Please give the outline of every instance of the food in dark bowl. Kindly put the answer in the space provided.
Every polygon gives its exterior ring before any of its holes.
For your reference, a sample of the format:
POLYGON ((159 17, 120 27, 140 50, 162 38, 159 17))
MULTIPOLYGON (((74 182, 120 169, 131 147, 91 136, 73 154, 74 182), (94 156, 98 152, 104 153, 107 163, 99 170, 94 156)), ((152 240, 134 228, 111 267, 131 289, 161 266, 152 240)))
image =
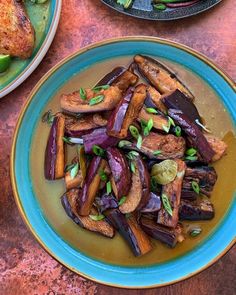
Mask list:
POLYGON ((63 94, 60 99, 61 111, 55 114, 48 112, 42 118, 51 125, 45 156, 45 178, 49 180, 64 178, 67 190, 60 199, 68 217, 83 228, 110 238, 120 234, 130 247, 136 257, 151 252, 153 246, 150 239, 156 239, 172 248, 179 243, 184 243, 186 235, 197 236, 202 232, 199 226, 188 226, 188 221, 211 220, 214 216, 214 204, 209 200, 218 177, 212 163, 221 159, 226 152, 227 146, 223 141, 210 134, 194 103, 195 98, 188 86, 175 75, 173 71, 160 62, 150 57, 140 55, 136 55, 127 69, 122 66, 112 70, 95 85, 88 89, 82 87, 70 94, 63 94), (66 163, 66 146, 76 145, 77 151, 71 163, 66 163))

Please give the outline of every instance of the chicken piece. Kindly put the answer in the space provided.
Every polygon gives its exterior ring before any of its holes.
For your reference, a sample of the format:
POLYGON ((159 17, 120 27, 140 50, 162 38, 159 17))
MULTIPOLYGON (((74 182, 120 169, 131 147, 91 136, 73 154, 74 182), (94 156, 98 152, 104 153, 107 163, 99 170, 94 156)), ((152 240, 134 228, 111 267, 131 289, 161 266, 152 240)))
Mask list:
POLYGON ((207 135, 209 134, 205 135, 205 136, 208 142, 215 153, 212 159, 212 162, 214 162, 220 159, 225 155, 227 147, 227 144, 223 142, 223 141, 216 137, 212 135, 207 135))
POLYGON ((34 29, 26 12, 24 6, 23 1, 9 0, 0 0, 0 54, 4 54, 9 55, 23 59, 27 59, 32 55, 34 47, 35 40, 35 36, 34 29))
POLYGON ((169 227, 174 228, 177 226, 179 218, 178 216, 179 212, 179 208, 181 196, 182 184, 186 168, 186 164, 181 160, 176 159, 178 160, 175 160, 178 166, 176 178, 170 183, 163 186, 162 191, 162 195, 165 195, 169 200, 170 205, 172 209, 172 215, 169 214, 164 207, 158 212, 158 216, 157 223, 169 227))

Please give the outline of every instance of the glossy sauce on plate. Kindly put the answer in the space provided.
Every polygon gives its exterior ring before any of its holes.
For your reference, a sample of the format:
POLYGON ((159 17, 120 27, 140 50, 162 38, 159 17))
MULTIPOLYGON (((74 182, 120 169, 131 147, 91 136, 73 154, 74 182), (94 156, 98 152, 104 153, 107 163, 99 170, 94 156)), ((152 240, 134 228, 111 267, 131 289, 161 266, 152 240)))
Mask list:
MULTIPOLYGON (((63 86, 51 100, 39 118, 39 122, 34 135, 31 148, 31 165, 32 183, 35 194, 45 217, 54 230, 68 243, 85 254, 99 260, 114 264, 134 266, 143 265, 147 265, 164 262, 180 256, 193 249, 211 234, 222 219, 227 210, 232 199, 236 184, 236 173, 232 173, 236 165, 235 153, 236 147, 236 140, 232 123, 228 114, 213 90, 202 80, 190 71, 177 64, 171 63, 163 60, 165 64, 169 65, 177 73, 180 78, 190 89, 196 98, 195 102, 200 113, 204 119, 207 127, 211 129, 213 134, 223 139, 228 145, 227 155, 214 164, 218 177, 211 199, 215 209, 215 218, 209 221, 191 222, 185 222, 186 225, 191 224, 196 224, 201 226, 202 232, 199 236, 192 238, 188 237, 183 243, 179 243, 173 250, 169 248, 158 241, 152 240, 153 246, 153 250, 147 254, 141 257, 135 257, 125 242, 118 233, 113 239, 109 239, 81 228, 72 221, 66 214, 61 205, 60 198, 65 190, 64 180, 50 181, 45 180, 44 175, 44 155, 47 139, 49 132, 49 126, 41 121, 41 117, 48 109, 52 109, 54 113, 60 109, 59 98, 62 93, 68 93, 77 90, 81 87, 91 87, 95 85, 97 81, 116 66, 129 64, 131 57, 123 57, 96 64, 75 76, 63 86)), ((75 152, 75 148, 68 147, 68 163, 75 152)))

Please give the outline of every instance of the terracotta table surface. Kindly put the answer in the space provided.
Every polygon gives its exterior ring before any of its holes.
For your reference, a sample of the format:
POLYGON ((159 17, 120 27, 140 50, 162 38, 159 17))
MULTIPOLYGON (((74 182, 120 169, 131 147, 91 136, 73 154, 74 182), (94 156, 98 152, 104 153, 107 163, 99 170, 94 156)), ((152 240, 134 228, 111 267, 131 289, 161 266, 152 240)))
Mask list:
POLYGON ((61 18, 57 33, 53 43, 43 62, 30 77, 19 87, 0 101, 0 178, 1 182, 0 189, 0 294, 5 295, 21 294, 25 295, 42 294, 115 294, 192 294, 216 294, 227 295, 236 294, 235 284, 236 276, 236 246, 211 267, 199 274, 185 281, 170 286, 148 290, 123 290, 96 284, 82 278, 63 267, 47 254, 37 243, 22 221, 15 204, 12 193, 9 172, 9 160, 13 131, 22 106, 33 87, 40 78, 54 65, 66 56, 84 46, 106 38, 130 35, 146 35, 162 37, 183 43, 203 53, 212 59, 236 80, 236 16, 235 0, 223 0, 221 4, 209 11, 197 16, 182 20, 167 22, 155 22, 139 20, 124 16, 111 10, 96 0, 65 0, 63 4, 61 18))

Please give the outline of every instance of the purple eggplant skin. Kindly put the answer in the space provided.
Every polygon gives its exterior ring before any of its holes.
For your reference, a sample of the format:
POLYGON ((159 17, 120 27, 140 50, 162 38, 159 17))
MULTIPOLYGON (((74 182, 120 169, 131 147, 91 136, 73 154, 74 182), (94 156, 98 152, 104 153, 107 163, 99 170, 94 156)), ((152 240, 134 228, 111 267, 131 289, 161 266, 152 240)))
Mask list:
POLYGON ((150 213, 159 211, 161 208, 161 200, 160 196, 159 196, 156 194, 152 192, 150 192, 149 195, 149 199, 145 206, 141 208, 140 212, 143 213, 150 213))
POLYGON ((141 207, 142 209, 148 202, 150 198, 150 177, 146 163, 144 162, 140 156, 138 156, 137 158, 136 156, 135 162, 139 173, 139 177, 141 181, 142 187, 142 197, 137 209, 138 211, 141 207))
POLYGON ((198 111, 196 107, 192 101, 183 93, 179 90, 177 89, 172 92, 173 93, 168 94, 162 98, 162 101, 165 106, 169 109, 174 109, 182 111, 183 114, 187 116, 192 123, 193 123, 201 130, 200 126, 196 124, 196 120, 197 120, 202 123, 202 120, 198 111))
POLYGON ((119 199, 122 197, 127 195, 130 189, 131 185, 131 173, 126 158, 123 154, 119 149, 113 147, 109 147, 108 149, 107 147, 107 153, 108 161, 112 174, 116 188, 115 191, 113 187, 113 190, 117 198, 119 199))
POLYGON ((204 200, 199 203, 195 202, 191 202, 184 200, 182 200, 180 206, 179 212, 179 216, 180 220, 200 221, 203 220, 209 220, 213 219, 215 214, 214 212, 214 208, 212 204, 209 200, 204 200))
POLYGON ((82 131, 74 130, 65 129, 65 136, 68 137, 76 138, 80 138, 85 135, 91 134, 94 130, 99 129, 100 129, 99 126, 98 128, 90 129, 91 130, 86 130, 82 131))
POLYGON ((114 209, 119 207, 118 202, 114 195, 112 193, 108 194, 106 192, 104 193, 103 193, 101 197, 97 197, 95 200, 100 212, 102 213, 107 210, 110 209, 114 209))
POLYGON ((115 109, 112 113, 108 121, 107 126, 107 130, 108 134, 113 135, 113 136, 119 134, 122 129, 123 122, 125 118, 129 105, 130 102, 134 92, 134 88, 129 88, 126 93, 122 100, 119 103, 115 109))
POLYGON ((66 192, 61 198, 61 203, 66 213, 74 222, 82 227, 83 227, 83 225, 80 220, 72 211, 72 209, 69 201, 67 197, 66 192))
POLYGON ((122 214, 119 210, 120 209, 110 209, 103 212, 106 217, 106 220, 116 229, 128 244, 133 252, 135 256, 140 256, 145 254, 151 250, 152 248, 149 239, 141 229, 137 223, 130 219, 133 217, 126 218, 126 216, 122 214))
POLYGON ((177 234, 175 230, 176 229, 170 229, 166 227, 159 225, 153 220, 148 218, 142 217, 141 217, 139 221, 139 224, 146 234, 155 239, 167 245, 172 248, 174 248, 177 242, 177 234))
POLYGON ((198 195, 195 191, 191 190, 183 189, 182 187, 181 196, 181 200, 194 201, 197 199, 198 195))
POLYGON ((203 134, 196 125, 189 120, 189 119, 182 111, 173 109, 169 109, 168 111, 168 115, 174 120, 177 125, 179 125, 188 137, 188 139, 193 147, 196 148, 200 155, 203 161, 207 163, 210 163, 215 153, 211 147, 207 140, 203 134))
POLYGON ((95 129, 91 132, 83 136, 82 137, 82 138, 84 142, 85 153, 90 154, 94 152, 92 150, 94 145, 97 145, 102 148, 105 149, 109 147, 117 145, 117 143, 120 141, 117 138, 110 136, 107 135, 106 128, 105 127, 99 128, 95 129))
POLYGON ((105 75, 96 85, 96 86, 111 85, 115 82, 115 80, 121 76, 127 69, 124 67, 117 67, 115 68, 110 72, 105 75))
MULTIPOLYGON (((157 111, 159 112, 156 105, 153 101, 151 96, 149 92, 147 90, 147 95, 144 103, 147 108, 153 108, 157 111)), ((161 112, 160 113, 161 115, 161 112)))

